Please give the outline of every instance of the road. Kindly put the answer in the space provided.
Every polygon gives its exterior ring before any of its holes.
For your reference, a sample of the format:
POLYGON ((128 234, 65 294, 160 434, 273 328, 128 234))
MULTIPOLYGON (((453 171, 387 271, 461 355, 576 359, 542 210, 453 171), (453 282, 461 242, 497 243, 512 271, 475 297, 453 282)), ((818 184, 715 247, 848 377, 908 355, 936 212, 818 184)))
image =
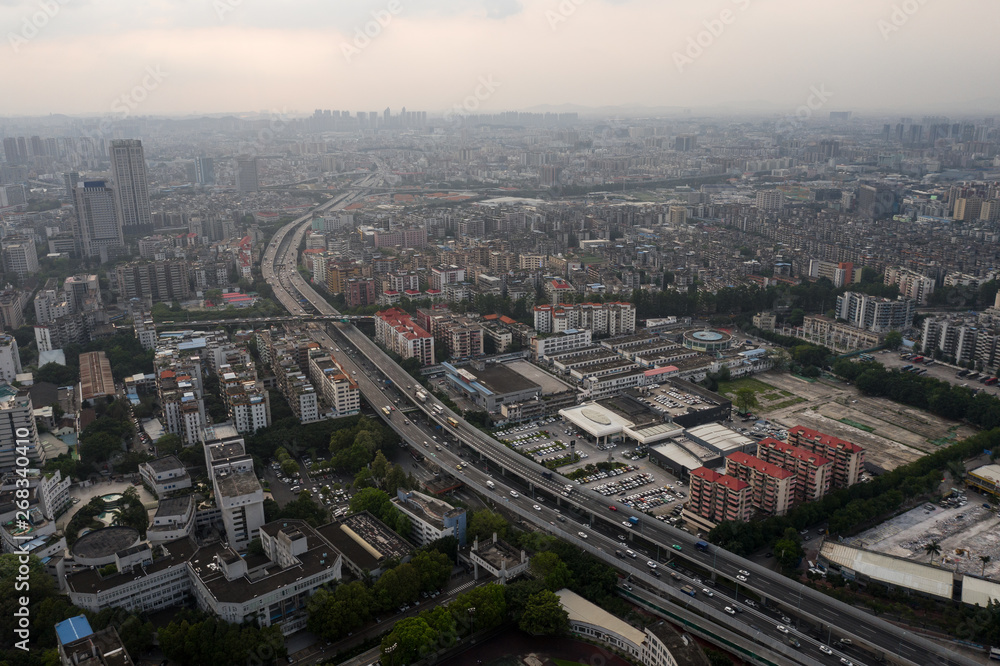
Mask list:
MULTIPOLYGON (((695 548, 697 537, 643 515, 637 530, 628 530, 628 542, 662 558, 664 552, 736 585, 741 570, 752 574, 741 585, 799 623, 803 621, 814 624, 830 640, 846 638, 900 664, 958 666, 975 662, 882 620, 715 546, 703 553, 695 548)), ((600 544, 603 559, 620 569, 623 563, 614 555, 623 511, 609 511, 609 499, 589 490, 574 489, 566 498, 562 494, 568 481, 521 456, 468 423, 432 398, 422 404, 411 389, 401 393, 424 413, 429 423, 436 423, 484 462, 453 474, 482 488, 489 479, 496 487, 495 501, 519 502, 519 509, 528 508, 531 521, 544 529, 554 526, 559 517, 584 524, 574 539, 600 544), (503 470, 491 476, 490 464, 503 470), (509 490, 518 492, 518 497, 511 496, 509 490)), ((379 407, 387 397, 380 382, 369 377, 381 373, 398 387, 412 386, 413 379, 357 328, 338 322, 329 328, 334 347, 352 347, 367 359, 367 368, 359 385, 368 403, 379 407)), ((292 293, 304 295, 313 311, 327 315, 339 315, 295 270, 285 270, 275 291, 293 314, 306 312, 292 293)), ((283 228, 268 247, 265 265, 294 267, 305 224, 298 220, 283 228), (296 224, 302 225, 289 241, 287 235, 296 224)), ((742 624, 745 635, 763 635, 783 642, 787 635, 770 625, 775 618, 746 611, 731 618, 731 626, 742 624)), ((817 640, 792 628, 788 631, 802 642, 802 649, 788 655, 802 663, 838 664, 840 656, 820 653, 817 640)), ((408 441, 423 447, 424 430, 394 410, 386 420, 408 441)), ((454 447, 440 451, 440 459, 458 464, 460 452, 454 447)), ((650 588, 666 592, 667 579, 657 579, 645 572, 650 588)), ((856 664, 875 663, 867 652, 849 656, 856 664)), ((359 195, 351 194, 336 198, 330 205, 339 205, 359 195)), ((727 601, 721 594, 719 599, 709 602, 719 605, 727 601)), ((369 181, 365 178, 356 185, 363 188, 369 181)))

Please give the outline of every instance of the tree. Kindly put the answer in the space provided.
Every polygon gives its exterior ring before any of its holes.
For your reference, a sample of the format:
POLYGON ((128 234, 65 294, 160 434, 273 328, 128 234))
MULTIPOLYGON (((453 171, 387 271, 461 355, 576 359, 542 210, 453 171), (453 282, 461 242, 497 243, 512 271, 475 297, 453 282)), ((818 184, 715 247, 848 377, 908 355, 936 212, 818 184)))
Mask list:
POLYGON ((569 629, 568 614, 561 604, 558 596, 550 590, 544 590, 529 597, 527 605, 521 617, 519 624, 520 629, 528 633, 536 635, 561 635, 567 633, 569 629))
POLYGON ((165 455, 175 455, 179 454, 183 447, 183 441, 177 434, 171 433, 166 433, 156 440, 155 444, 157 453, 162 456, 165 455))
POLYGON ((737 408, 740 413, 746 414, 759 407, 759 403, 756 397, 756 393, 753 388, 743 387, 737 390, 735 401, 737 408))
POLYGON ((381 642, 381 662, 387 666, 394 666, 411 663, 433 650, 439 636, 438 631, 431 627, 423 617, 409 617, 397 622, 391 632, 381 642))
POLYGON ((508 522, 499 514, 486 509, 482 509, 473 513, 468 525, 467 530, 469 539, 492 539, 493 532, 497 534, 498 538, 503 539, 507 536, 508 522))
POLYGON ((533 575, 544 582, 546 588, 554 592, 569 586, 572 580, 572 575, 567 566, 556 553, 550 551, 536 554, 531 560, 530 568, 533 575))
POLYGON ((902 334, 898 331, 889 331, 884 338, 884 347, 891 350, 896 350, 902 345, 902 334))
POLYGON ((775 543, 773 549, 780 565, 786 569, 791 570, 795 569, 798 565, 804 553, 801 546, 797 541, 786 538, 782 538, 775 543))
POLYGON ((934 540, 924 546, 924 552, 930 556, 930 562, 933 564, 934 557, 940 555, 942 551, 942 548, 939 542, 934 540))

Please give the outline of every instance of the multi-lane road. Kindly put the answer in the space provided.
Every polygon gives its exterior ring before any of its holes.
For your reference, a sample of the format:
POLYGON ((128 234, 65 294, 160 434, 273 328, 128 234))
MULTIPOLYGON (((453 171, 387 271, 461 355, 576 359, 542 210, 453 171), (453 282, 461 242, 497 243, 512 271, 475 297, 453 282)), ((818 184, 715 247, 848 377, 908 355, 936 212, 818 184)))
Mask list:
MULTIPOLYGON (((790 635, 798 639, 802 647, 784 655, 801 664, 835 664, 846 658, 856 664, 876 663, 878 659, 915 666, 960 666, 976 663, 939 645, 712 545, 705 553, 695 548, 697 537, 643 515, 636 530, 621 525, 624 510, 610 511, 609 499, 591 491, 576 489, 565 498, 562 493, 568 480, 544 477, 545 468, 512 451, 440 404, 440 413, 432 408, 437 402, 432 398, 423 404, 406 387, 413 384, 412 378, 364 334, 349 324, 332 324, 329 346, 344 348, 349 345, 366 358, 367 368, 356 377, 365 399, 380 409, 386 397, 382 376, 391 380, 398 391, 421 410, 427 423, 442 425, 445 432, 480 457, 480 463, 452 473, 483 489, 488 479, 495 484, 495 501, 517 503, 522 515, 544 529, 555 526, 560 518, 577 523, 578 531, 571 524, 564 528, 569 537, 592 548, 597 544, 602 558, 620 568, 630 568, 615 555, 621 534, 633 550, 641 550, 651 559, 663 559, 668 552, 684 568, 696 567, 714 578, 730 581, 726 586, 717 586, 711 598, 702 592, 689 604, 723 608, 741 603, 744 612, 729 616, 728 627, 750 637, 762 634, 784 644, 790 635), (820 641, 794 627, 819 629, 829 642, 847 638, 856 645, 848 649, 839 644, 833 655, 819 651, 820 641), (772 611, 747 607, 736 582, 754 598, 766 600, 772 611), (781 614, 793 619, 787 634, 777 628, 781 614), (724 589, 733 586, 732 597, 724 589)), ((310 214, 285 226, 272 240, 265 255, 265 278, 268 268, 277 279, 272 285, 279 299, 292 314, 306 314, 299 297, 305 297, 310 309, 323 315, 340 315, 295 270, 297 254, 310 214)), ((422 447, 428 431, 418 422, 392 410, 387 420, 410 444, 422 447)), ((656 578, 645 570, 642 584, 671 598, 666 588, 678 582, 667 575, 656 578)), ((369 176, 354 185, 360 189, 324 204, 327 208, 347 206, 378 176, 369 176)), ((464 460, 455 446, 438 451, 428 445, 445 468, 464 460)))

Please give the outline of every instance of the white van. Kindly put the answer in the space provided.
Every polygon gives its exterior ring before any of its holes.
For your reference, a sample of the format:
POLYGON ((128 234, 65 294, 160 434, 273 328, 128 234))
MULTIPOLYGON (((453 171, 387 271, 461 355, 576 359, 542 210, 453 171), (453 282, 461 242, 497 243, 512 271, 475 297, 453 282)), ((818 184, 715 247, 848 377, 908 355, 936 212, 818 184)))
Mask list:
POLYGON ((487 487, 488 487, 491 489, 495 488, 495 483, 492 481, 487 481, 486 483, 487 487))
POLYGON ((628 556, 632 558, 636 558, 638 556, 637 555, 634 551, 630 550, 627 550, 625 551, 628 556))

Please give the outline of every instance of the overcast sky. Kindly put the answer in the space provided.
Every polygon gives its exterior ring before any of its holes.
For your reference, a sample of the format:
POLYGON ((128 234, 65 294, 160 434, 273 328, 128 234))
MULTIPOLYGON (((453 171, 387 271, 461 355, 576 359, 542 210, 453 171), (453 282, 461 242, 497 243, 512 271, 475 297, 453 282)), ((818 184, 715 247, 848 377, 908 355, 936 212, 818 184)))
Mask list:
POLYGON ((993 35, 1000 22, 1000 1, 979 0, 531 0, 0 0, 3 76, 1 115, 120 112, 126 105, 133 114, 173 114, 241 111, 310 112, 316 108, 380 111, 386 107, 439 112, 457 105, 488 111, 529 109, 541 105, 678 107, 791 113, 811 100, 824 114, 829 110, 967 113, 1000 112, 996 83, 1000 62, 1000 41, 993 35), (374 35, 367 44, 355 34, 366 29, 374 35), (375 25, 372 13, 381 13, 385 26, 375 25))

